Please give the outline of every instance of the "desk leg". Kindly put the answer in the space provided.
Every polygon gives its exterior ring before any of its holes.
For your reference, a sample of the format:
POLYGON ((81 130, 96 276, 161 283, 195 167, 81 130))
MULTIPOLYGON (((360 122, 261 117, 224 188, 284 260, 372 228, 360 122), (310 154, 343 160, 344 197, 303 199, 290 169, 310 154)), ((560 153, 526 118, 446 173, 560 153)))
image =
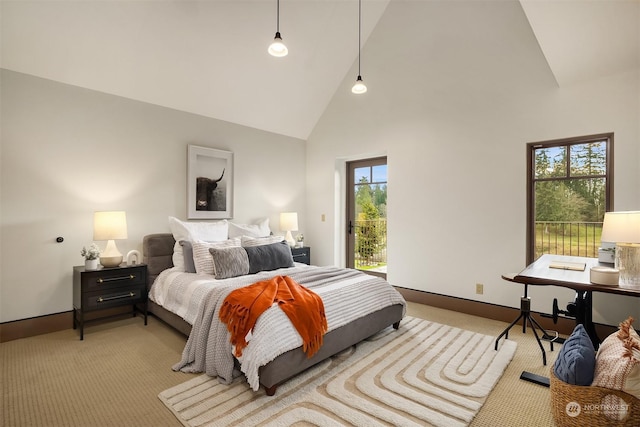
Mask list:
MULTIPOLYGON (((495 342, 495 350, 498 350, 499 340, 504 336, 507 340, 509 331, 521 318, 523 325, 523 333, 526 333, 526 326, 528 321, 531 329, 542 353, 543 365, 546 365, 546 353, 540 339, 549 337, 545 329, 532 317, 530 308, 531 302, 530 298, 527 296, 526 284, 525 286, 525 295, 521 299, 520 315, 512 322, 510 324, 497 338, 495 342), (541 330, 542 337, 539 336, 536 330, 536 326, 541 330)), ((553 342, 555 338, 549 340, 550 344, 550 351, 553 351, 553 342)))
POLYGON ((600 340, 597 335, 593 322, 592 305, 592 291, 578 291, 576 294, 576 324, 583 324, 584 327, 591 339, 595 349, 597 350, 600 344, 600 340))

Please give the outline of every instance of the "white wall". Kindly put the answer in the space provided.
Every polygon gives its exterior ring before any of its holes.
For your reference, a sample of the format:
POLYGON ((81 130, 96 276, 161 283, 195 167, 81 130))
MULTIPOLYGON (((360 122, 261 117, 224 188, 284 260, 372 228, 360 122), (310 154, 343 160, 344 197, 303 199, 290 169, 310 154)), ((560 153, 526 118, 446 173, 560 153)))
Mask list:
POLYGON ((92 242, 93 212, 99 210, 126 210, 130 238, 116 243, 123 254, 132 249, 141 250, 142 237, 147 233, 168 232, 167 217, 173 215, 186 220, 186 192, 187 144, 193 144, 234 152, 235 184, 234 222, 245 223, 269 216, 274 234, 282 234, 278 225, 280 211, 299 211, 301 231, 305 232, 305 141, 75 87, 2 69, 1 80, 2 131, 0 166, 1 223, 0 266, 0 322, 4 322, 72 310, 72 266, 84 264, 79 250, 92 242), (57 236, 65 237, 63 244, 54 242, 57 236))
MULTIPOLYGON (((500 280, 501 274, 520 271, 525 265, 526 189, 526 143, 607 132, 615 133, 615 210, 640 209, 639 104, 639 78, 636 71, 559 89, 517 2, 391 2, 362 52, 362 75, 370 90, 362 96, 352 95, 349 90, 357 74, 357 67, 348 74, 307 143, 308 221, 317 262, 343 265, 344 213, 339 194, 344 186, 343 159, 387 153, 389 169, 388 222, 388 278, 392 285, 518 308, 522 287, 500 280), (484 295, 475 295, 475 283, 484 283, 484 295), (489 39, 482 30, 489 24, 493 30, 489 39), (446 40, 447 50, 441 50, 437 40, 446 40), (327 222, 320 221, 322 213, 327 215, 327 222)), ((615 325, 629 314, 637 318, 640 313, 637 299, 595 294, 595 321, 615 325)), ((554 287, 530 289, 534 310, 550 313, 554 296, 561 305, 574 298, 571 290, 554 287)))

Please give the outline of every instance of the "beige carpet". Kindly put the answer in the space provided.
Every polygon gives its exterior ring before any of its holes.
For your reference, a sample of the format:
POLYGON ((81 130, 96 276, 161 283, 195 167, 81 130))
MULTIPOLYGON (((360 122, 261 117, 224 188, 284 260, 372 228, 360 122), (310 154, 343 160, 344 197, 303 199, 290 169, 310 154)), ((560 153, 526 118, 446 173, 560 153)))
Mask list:
MULTIPOLYGON (((92 324, 85 329, 85 341, 79 341, 78 332, 71 329, 0 344, 0 426, 12 427, 33 426, 46 427, 103 426, 178 427, 183 426, 158 398, 159 393, 199 375, 174 372, 170 369, 180 358, 186 339, 152 316, 146 328, 139 317, 111 320, 100 325, 92 324)), ((517 342, 517 349, 513 359, 471 423, 471 427, 517 426, 522 427, 553 427, 550 409, 549 389, 520 380, 519 375, 524 369, 546 376, 558 351, 550 352, 546 343, 549 366, 543 366, 539 349, 530 331, 526 335, 516 326, 508 338, 517 342)), ((501 322, 409 302, 408 315, 496 337, 507 324, 501 322)))
POLYGON ((515 341, 505 341, 498 351, 494 350, 494 337, 468 331, 412 317, 405 317, 397 331, 390 328, 297 376, 279 387, 274 397, 265 396, 264 392, 253 393, 242 376, 229 385, 220 384, 217 380, 204 375, 160 393, 159 397, 186 426, 284 426, 309 424, 330 426, 339 425, 373 426, 400 425, 456 427, 468 425, 478 411, 511 360, 516 348, 515 341))

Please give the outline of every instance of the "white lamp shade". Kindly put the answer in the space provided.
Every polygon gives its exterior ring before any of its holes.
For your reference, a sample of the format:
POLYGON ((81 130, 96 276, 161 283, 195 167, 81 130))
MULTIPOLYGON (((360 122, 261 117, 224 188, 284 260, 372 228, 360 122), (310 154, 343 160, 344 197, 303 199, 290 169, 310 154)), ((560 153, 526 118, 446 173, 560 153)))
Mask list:
POLYGON ((609 212, 605 213, 601 237, 601 242, 618 243, 640 243, 640 211, 622 211, 618 212, 609 212))
POLYGON ((126 213, 123 211, 103 211, 94 213, 94 229, 93 240, 98 241, 122 239, 127 239, 128 236, 127 232, 126 213))
POLYGON ((298 219, 297 212, 287 212, 280 214, 280 229, 284 231, 298 231, 298 219))

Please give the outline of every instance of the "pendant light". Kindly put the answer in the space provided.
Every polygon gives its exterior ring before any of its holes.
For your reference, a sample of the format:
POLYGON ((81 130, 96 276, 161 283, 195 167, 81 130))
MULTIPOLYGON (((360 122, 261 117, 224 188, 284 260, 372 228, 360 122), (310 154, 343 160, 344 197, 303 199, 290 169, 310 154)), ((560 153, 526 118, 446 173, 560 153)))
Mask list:
POLYGON ((279 0, 277 0, 277 29, 274 40, 268 49, 269 54, 276 57, 283 57, 288 54, 288 50, 282 41, 281 35, 279 31, 279 0))
POLYGON ((358 16, 359 14, 358 31, 358 74, 356 82, 352 88, 352 93, 357 94, 362 94, 366 92, 367 88, 362 79, 360 70, 361 66, 361 58, 360 60, 361 52, 361 0, 359 0, 359 9, 358 16))

